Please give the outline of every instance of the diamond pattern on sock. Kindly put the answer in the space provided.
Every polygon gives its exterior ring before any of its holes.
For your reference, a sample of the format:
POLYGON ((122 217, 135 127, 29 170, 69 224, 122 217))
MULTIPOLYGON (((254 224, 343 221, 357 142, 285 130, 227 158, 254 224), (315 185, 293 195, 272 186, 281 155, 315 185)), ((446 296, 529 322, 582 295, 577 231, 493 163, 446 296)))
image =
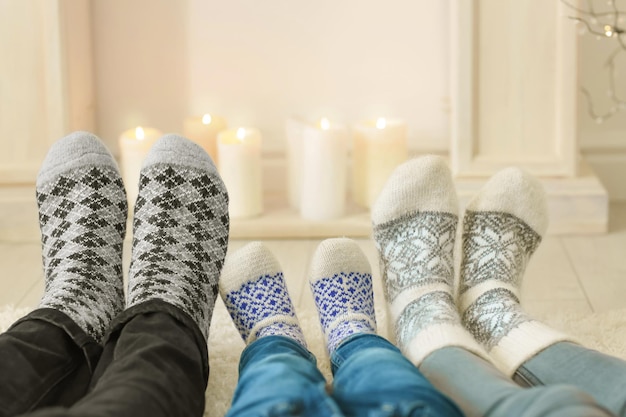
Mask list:
POLYGON ((289 337, 306 346, 303 334, 297 322, 295 310, 285 284, 282 271, 275 274, 264 274, 257 278, 243 283, 239 289, 230 291, 225 294, 223 299, 229 313, 244 342, 249 343, 259 337, 270 335, 280 335, 289 337), (255 331, 251 338, 251 333, 261 321, 268 321, 267 325, 255 331))
POLYGON ((387 300, 391 302, 403 291, 412 287, 441 283, 452 286, 454 273, 453 250, 458 220, 457 216, 449 213, 437 212, 418 212, 375 227, 374 232, 374 240, 379 251, 387 300))
POLYGON ((502 338, 512 330, 522 324, 532 320, 521 310, 519 300, 516 295, 509 290, 502 288, 497 288, 485 292, 466 310, 462 317, 464 325, 468 328, 477 341, 481 343, 488 351, 498 344, 502 338))
POLYGON ((396 341, 401 350, 406 349, 414 337, 429 327, 444 324, 448 324, 461 326, 461 321, 454 303, 454 300, 451 294, 443 291, 434 291, 426 294, 410 303, 402 312, 396 323, 395 330, 396 341))
POLYGON ((124 304, 122 265, 122 246, 126 228, 127 206, 123 183, 111 158, 111 166, 85 166, 74 168, 38 186, 36 193, 42 237, 45 289, 39 307, 55 308, 65 313, 97 341, 100 342, 112 319, 123 310, 124 304))
POLYGON ((208 338, 208 330, 218 290, 218 280, 223 265, 228 243, 229 223, 227 194, 222 182, 216 175, 200 169, 165 163, 158 163, 142 168, 138 197, 135 205, 133 246, 129 279, 128 307, 153 299, 159 299, 177 306, 191 316, 198 325, 204 336, 208 338))
POLYGON ((541 242, 541 236, 520 219, 510 214, 502 212, 474 212, 468 211, 465 215, 463 225, 463 258, 461 266, 461 294, 477 284, 492 280, 510 284, 519 289, 529 259, 541 242))

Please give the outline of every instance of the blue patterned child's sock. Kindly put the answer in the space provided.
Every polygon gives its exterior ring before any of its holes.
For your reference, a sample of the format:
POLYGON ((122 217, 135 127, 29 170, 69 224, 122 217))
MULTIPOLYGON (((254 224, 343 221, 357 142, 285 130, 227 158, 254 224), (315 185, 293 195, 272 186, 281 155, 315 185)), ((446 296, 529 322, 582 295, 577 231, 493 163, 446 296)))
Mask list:
POLYGON ((261 337, 273 335, 278 335, 288 337, 306 347, 306 343, 283 277, 283 273, 277 260, 267 247, 260 242, 252 242, 227 257, 220 282, 220 294, 233 321, 245 343, 249 344, 261 337))
POLYGON ((376 325, 373 294, 371 269, 368 260, 354 241, 345 238, 327 239, 320 244, 313 258, 309 274, 310 284, 320 318, 320 322, 325 336, 328 351, 331 355, 343 341, 350 336, 362 333, 376 334, 376 325))

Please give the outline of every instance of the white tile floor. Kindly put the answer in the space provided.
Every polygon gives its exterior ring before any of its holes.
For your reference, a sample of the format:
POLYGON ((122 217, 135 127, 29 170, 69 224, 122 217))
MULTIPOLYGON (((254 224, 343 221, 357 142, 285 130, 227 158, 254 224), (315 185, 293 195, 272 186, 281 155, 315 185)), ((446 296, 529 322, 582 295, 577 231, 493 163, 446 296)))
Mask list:
MULTIPOLYGON (((611 205, 609 233, 604 235, 570 236, 547 236, 528 266, 522 298, 529 312, 544 316, 565 310, 582 313, 598 312, 626 307, 626 203, 615 203, 611 205)), ((17 307, 35 307, 43 290, 43 277, 39 242, 32 239, 17 242, 0 239, 0 305, 11 304, 17 307)), ((312 300, 307 287, 306 274, 310 258, 319 240, 271 240, 266 242, 283 266, 295 307, 311 306, 312 300)), ((377 305, 383 302, 376 251, 371 241, 363 239, 358 241, 370 261, 375 272, 377 305)), ((237 249, 247 242, 242 240, 232 240, 229 250, 237 249)), ((129 265, 130 244, 126 244, 125 265, 129 265)))

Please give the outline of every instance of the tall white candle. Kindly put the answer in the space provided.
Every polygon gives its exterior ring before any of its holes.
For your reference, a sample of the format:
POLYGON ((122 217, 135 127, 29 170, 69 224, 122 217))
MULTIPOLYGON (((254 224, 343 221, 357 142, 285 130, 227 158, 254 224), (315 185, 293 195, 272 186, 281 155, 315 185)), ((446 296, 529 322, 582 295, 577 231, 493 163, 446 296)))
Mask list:
POLYGON ((300 213, 303 218, 313 220, 324 220, 338 218, 345 215, 347 170, 347 147, 349 139, 349 132, 344 126, 332 124, 326 119, 322 119, 318 126, 305 126, 303 130, 302 145, 302 173, 301 180, 300 213))
POLYGON ((256 216, 261 214, 263 209, 262 198, 261 136, 258 130, 247 128, 240 128, 226 130, 219 133, 217 142, 218 160, 218 169, 229 193, 229 215, 233 218, 243 218, 256 216))
POLYGON ((205 114, 202 116, 193 116, 187 117, 184 121, 183 132, 184 136, 200 145, 211 157, 217 165, 217 135, 223 130, 227 129, 227 123, 224 118, 216 115, 205 114))
POLYGON ((407 127, 405 122, 398 120, 387 120, 383 118, 361 122, 355 125, 353 131, 353 149, 352 194, 355 202, 364 207, 370 208, 378 196, 390 174, 396 167, 407 159, 407 127))
POLYGON ((140 170, 145 156, 148 152, 155 141, 163 135, 159 130, 153 128, 137 127, 137 128, 126 130, 120 135, 119 140, 121 173, 125 185, 129 207, 130 208, 134 207, 138 192, 140 170))
POLYGON ((303 157, 302 146, 303 132, 305 127, 311 125, 299 119, 295 118, 291 118, 286 121, 285 127, 287 142, 287 165, 288 201, 290 206, 295 209, 299 209, 300 205, 302 167, 303 157))

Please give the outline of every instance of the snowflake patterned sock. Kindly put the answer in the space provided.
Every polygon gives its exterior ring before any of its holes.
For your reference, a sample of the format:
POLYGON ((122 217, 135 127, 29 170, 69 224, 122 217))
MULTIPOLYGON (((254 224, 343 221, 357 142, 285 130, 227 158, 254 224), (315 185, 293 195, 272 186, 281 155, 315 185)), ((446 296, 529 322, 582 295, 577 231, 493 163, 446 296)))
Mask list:
POLYGON ((372 209, 373 235, 379 256, 391 324, 395 330, 396 342, 401 350, 414 364, 419 365, 426 356, 438 349, 448 346, 462 347, 485 358, 486 354, 462 325, 453 297, 454 269, 453 255, 458 219, 458 203, 451 174, 443 159, 435 156, 426 156, 408 161, 396 168, 388 180, 372 209))
POLYGON ((262 242, 251 242, 237 251, 229 255, 226 261, 220 282, 220 294, 232 319, 242 338, 246 344, 250 344, 259 338, 272 335, 278 335, 288 337, 306 347, 306 343, 284 280, 282 269, 271 251, 262 242))
POLYGON ((328 351, 331 355, 343 341, 351 335, 363 333, 376 334, 377 329, 375 316, 371 270, 368 260, 354 241, 346 238, 324 240, 318 247, 313 257, 309 273, 310 286, 320 318, 321 325, 325 338, 328 351))
POLYGON ((508 375, 512 375, 521 364, 552 344, 569 338, 532 319, 520 308, 519 293, 525 268, 531 256, 539 245, 548 223, 545 194, 539 181, 518 168, 508 168, 494 175, 468 204, 463 221, 463 235, 459 307, 466 327, 490 354, 495 364, 508 375))
POLYGON ((210 157, 195 143, 176 135, 166 135, 155 143, 146 157, 140 173, 138 197, 135 206, 133 225, 133 244, 129 274, 128 307, 150 300, 162 300, 176 306, 191 316, 206 339, 217 293, 219 276, 223 265, 228 243, 229 225, 227 191, 210 157))
POLYGON ((57 309, 66 314, 99 343, 111 321, 124 307, 122 263, 122 247, 126 229, 127 205, 124 187, 116 163, 106 148, 95 135, 84 132, 75 132, 56 142, 49 150, 37 178, 36 192, 41 232, 45 282, 45 290, 38 307, 57 309))

